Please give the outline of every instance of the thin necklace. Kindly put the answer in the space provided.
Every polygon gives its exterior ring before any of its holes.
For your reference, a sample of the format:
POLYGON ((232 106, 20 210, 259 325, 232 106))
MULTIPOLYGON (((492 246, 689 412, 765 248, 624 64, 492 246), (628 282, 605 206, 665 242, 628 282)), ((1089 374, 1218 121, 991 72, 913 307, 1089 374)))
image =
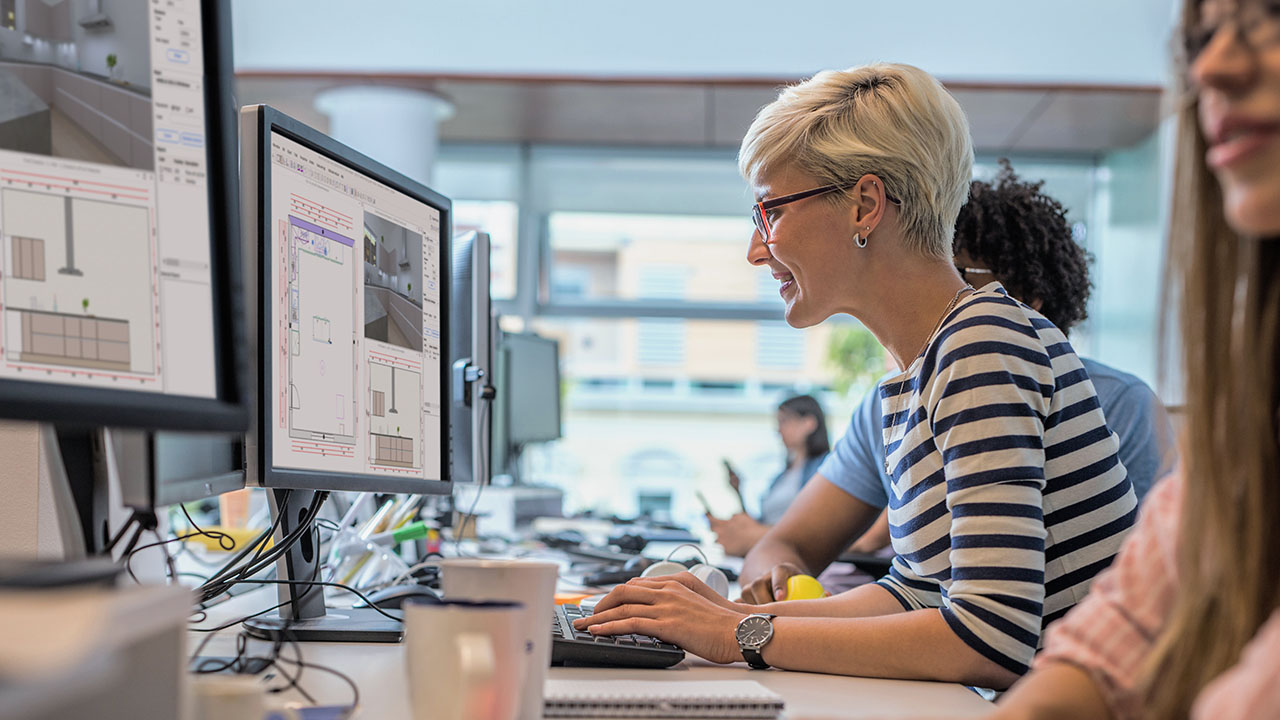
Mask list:
POLYGON ((939 318, 934 328, 929 334, 913 359, 918 358, 924 353, 930 341, 941 328, 948 314, 953 310, 961 296, 967 290, 974 290, 971 285, 967 284, 957 291, 939 318))

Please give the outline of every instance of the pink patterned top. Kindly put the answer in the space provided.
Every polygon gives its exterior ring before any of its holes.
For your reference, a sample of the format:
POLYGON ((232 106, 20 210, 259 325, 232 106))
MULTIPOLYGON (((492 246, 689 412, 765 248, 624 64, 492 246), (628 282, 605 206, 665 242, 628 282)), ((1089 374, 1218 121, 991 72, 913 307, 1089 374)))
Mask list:
MULTIPOLYGON (((1160 482, 1147 497, 1139 521, 1111 568, 1097 577, 1088 596, 1048 631, 1044 649, 1035 662, 1037 667, 1049 662, 1067 662, 1089 671, 1116 717, 1125 720, 1141 717, 1139 685, 1141 667, 1174 603, 1177 590, 1176 544, 1182 499, 1183 478, 1176 474, 1160 482)), ((1276 612, 1246 648, 1239 662, 1204 688, 1193 707, 1192 720, 1229 720, 1233 718, 1280 717, 1280 611, 1276 612)))

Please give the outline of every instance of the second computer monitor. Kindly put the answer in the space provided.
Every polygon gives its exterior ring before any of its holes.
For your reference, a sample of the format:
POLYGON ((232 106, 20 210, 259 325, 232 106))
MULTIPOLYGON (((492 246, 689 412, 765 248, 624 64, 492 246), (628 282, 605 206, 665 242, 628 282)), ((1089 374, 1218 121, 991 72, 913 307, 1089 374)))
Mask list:
POLYGON ((561 437, 559 346, 557 341, 531 334, 503 334, 503 348, 506 358, 504 391, 507 398, 506 407, 509 418, 507 441, 516 446, 554 440, 561 437))
POLYGON ((399 173, 270 108, 259 106, 243 110, 244 176, 254 175, 257 253, 260 309, 256 312, 260 379, 256 430, 250 438, 250 476, 264 487, 431 493, 449 492, 448 425, 442 407, 450 396, 447 330, 450 267, 451 201, 399 173))

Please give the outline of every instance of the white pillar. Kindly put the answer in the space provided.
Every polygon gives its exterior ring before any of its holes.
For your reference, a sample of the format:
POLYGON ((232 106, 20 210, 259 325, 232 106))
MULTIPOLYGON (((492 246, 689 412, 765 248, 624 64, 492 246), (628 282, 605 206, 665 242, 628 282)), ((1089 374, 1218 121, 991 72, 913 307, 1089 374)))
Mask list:
POLYGON ((444 97, 424 90, 387 86, 370 85, 341 87, 323 91, 317 95, 315 102, 317 109, 326 114, 330 121, 329 133, 333 138, 414 179, 430 186, 439 137, 438 124, 453 115, 453 105, 444 97))

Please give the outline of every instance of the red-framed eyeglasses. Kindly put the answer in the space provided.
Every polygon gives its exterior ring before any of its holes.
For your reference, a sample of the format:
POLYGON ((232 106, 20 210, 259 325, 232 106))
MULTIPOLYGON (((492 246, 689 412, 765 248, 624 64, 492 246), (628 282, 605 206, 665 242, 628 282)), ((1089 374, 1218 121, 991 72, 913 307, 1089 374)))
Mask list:
MULTIPOLYGON (((753 205, 752 218, 756 228, 766 243, 772 239, 772 229, 767 214, 768 210, 805 199, 853 187, 855 184, 832 184, 775 198, 758 201, 753 205)), ((886 192, 886 199, 900 206, 902 202, 886 192)))

